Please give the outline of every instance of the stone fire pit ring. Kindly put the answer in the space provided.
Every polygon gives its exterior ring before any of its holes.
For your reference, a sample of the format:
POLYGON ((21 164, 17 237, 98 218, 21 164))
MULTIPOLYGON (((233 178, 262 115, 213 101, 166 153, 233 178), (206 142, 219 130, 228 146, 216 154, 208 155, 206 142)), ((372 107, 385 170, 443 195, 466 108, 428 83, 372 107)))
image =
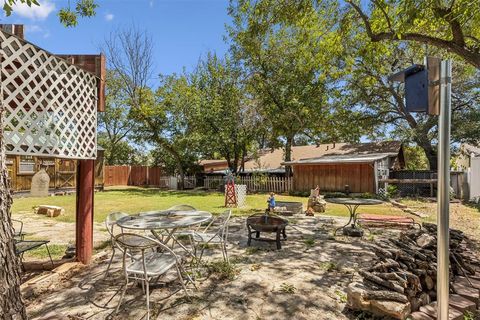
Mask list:
POLYGON ((251 240, 272 242, 276 242, 277 249, 281 249, 281 234, 283 237, 283 241, 287 238, 285 230, 288 224, 288 220, 287 220, 275 215, 262 213, 264 214, 256 214, 248 217, 246 221, 248 232, 248 240, 247 245, 250 246, 251 244, 251 240), (275 239, 263 237, 260 236, 262 232, 265 233, 275 233, 275 239), (255 233, 255 237, 251 236, 255 233))

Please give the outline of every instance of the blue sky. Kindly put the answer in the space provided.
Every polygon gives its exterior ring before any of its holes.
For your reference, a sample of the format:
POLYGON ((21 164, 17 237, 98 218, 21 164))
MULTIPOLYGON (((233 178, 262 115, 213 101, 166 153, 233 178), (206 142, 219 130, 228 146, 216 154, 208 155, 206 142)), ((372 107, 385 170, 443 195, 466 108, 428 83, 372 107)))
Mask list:
POLYGON ((78 26, 74 28, 66 28, 58 22, 57 13, 59 9, 68 5, 68 0, 40 0, 41 6, 32 8, 20 7, 15 8, 12 16, 3 18, 1 23, 18 23, 26 25, 26 39, 53 53, 99 53, 102 43, 112 30, 123 27, 127 27, 133 23, 141 29, 147 29, 150 33, 155 44, 155 67, 156 73, 168 74, 181 72, 184 66, 189 71, 195 66, 200 56, 204 55, 207 51, 215 51, 219 54, 224 54, 228 49, 228 45, 222 40, 225 33, 225 24, 230 22, 227 12, 228 0, 97 0, 99 6, 96 17, 88 19, 81 19, 78 26))

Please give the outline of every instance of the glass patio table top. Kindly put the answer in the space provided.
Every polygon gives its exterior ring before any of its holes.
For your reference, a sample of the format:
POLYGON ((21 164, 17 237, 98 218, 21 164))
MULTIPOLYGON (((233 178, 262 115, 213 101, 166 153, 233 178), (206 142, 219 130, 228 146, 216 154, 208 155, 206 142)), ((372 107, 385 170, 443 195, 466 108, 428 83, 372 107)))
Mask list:
POLYGON ((383 201, 376 199, 355 198, 325 198, 324 200, 327 202, 338 204, 349 205, 359 205, 357 206, 364 205, 378 205, 383 203, 383 201))
POLYGON ((138 215, 128 216, 122 218, 117 221, 118 226, 127 229, 149 230, 162 229, 173 229, 189 227, 191 226, 200 224, 208 221, 212 218, 212 214, 206 211, 172 211, 165 210, 161 211, 157 211, 143 212, 138 215))

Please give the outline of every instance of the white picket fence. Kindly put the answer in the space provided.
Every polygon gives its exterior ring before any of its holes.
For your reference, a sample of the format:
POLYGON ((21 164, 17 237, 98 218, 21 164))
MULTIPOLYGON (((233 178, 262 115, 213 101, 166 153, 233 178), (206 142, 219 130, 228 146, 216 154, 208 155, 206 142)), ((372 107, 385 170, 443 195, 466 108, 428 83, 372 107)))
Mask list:
MULTIPOLYGON (((235 184, 246 185, 247 187, 247 192, 268 192, 283 193, 292 190, 293 184, 293 179, 286 177, 266 177, 262 176, 246 177, 239 176, 235 177, 235 184)), ((225 181, 223 177, 209 177, 207 176, 204 180, 204 187, 207 189, 218 189, 225 181)))

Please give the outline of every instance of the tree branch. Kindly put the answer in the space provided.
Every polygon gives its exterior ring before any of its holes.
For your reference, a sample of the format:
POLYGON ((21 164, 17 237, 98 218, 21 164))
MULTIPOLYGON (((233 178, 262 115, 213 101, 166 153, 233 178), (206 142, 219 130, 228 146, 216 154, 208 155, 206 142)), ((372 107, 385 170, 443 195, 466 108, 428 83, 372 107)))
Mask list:
POLYGON ((431 36, 413 32, 402 33, 392 32, 382 32, 374 33, 368 16, 366 15, 358 5, 351 0, 346 0, 358 14, 363 22, 367 34, 373 43, 386 40, 399 41, 413 41, 430 44, 457 54, 465 59, 467 62, 480 69, 480 53, 478 49, 479 48, 471 47, 465 44, 463 33, 461 33, 461 27, 455 19, 450 19, 449 23, 455 38, 452 40, 446 40, 431 36))

